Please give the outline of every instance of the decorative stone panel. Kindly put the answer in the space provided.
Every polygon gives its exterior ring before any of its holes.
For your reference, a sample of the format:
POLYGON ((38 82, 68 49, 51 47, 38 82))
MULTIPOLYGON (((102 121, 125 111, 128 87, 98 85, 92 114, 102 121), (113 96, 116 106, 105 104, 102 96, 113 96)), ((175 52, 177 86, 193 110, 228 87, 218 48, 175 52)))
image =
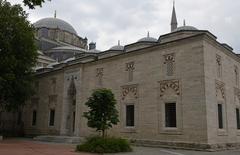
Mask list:
POLYGON ((166 80, 158 82, 160 83, 160 96, 161 98, 164 94, 166 90, 170 88, 174 90, 177 95, 180 95, 180 87, 179 80, 166 80))
POLYGON ((175 62, 175 57, 174 53, 170 53, 172 54, 168 54, 164 55, 164 64, 166 64, 168 62, 175 62))
POLYGON ((130 63, 126 63, 126 71, 133 71, 135 69, 134 64, 134 62, 128 62, 130 63))
POLYGON ((138 89, 137 85, 130 85, 126 86, 122 86, 122 100, 124 100, 126 96, 130 93, 132 93, 135 99, 139 98, 138 97, 138 89))
POLYGON ((96 77, 102 77, 103 75, 103 68, 97 68, 96 71, 96 77))
POLYGON ((223 99, 225 99, 225 89, 224 88, 225 84, 223 82, 216 80, 216 97, 218 93, 217 93, 219 89, 221 93, 223 99))

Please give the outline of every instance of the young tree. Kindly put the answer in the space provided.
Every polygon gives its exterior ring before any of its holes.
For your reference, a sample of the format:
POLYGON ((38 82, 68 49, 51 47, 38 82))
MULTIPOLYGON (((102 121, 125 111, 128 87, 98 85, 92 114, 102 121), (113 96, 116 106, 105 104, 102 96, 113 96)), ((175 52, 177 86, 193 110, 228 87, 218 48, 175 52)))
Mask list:
POLYGON ((33 72, 32 68, 34 67, 36 62, 37 54, 36 48, 34 40, 34 29, 32 25, 27 20, 27 15, 20 5, 12 5, 8 2, 0 0, 0 63, 0 107, 1 107, 10 111, 17 110, 20 106, 24 104, 27 99, 31 96, 33 91, 32 86, 33 76, 33 72))
POLYGON ((98 89, 94 91, 91 96, 85 104, 86 105, 88 106, 90 110, 89 111, 84 113, 84 118, 85 116, 88 120, 88 126, 92 128, 96 128, 96 131, 101 131, 103 139, 105 136, 105 134, 106 130, 112 127, 112 125, 116 125, 119 121, 118 116, 118 112, 116 109, 115 104, 116 106, 116 101, 114 97, 114 94, 108 89, 98 89))

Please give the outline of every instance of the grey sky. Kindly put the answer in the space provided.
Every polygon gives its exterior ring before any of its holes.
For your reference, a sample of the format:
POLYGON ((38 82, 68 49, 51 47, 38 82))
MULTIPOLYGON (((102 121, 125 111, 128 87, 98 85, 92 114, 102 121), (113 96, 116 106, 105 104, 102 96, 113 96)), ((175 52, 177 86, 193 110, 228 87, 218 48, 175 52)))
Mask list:
MULTIPOLYGON (((119 39, 123 45, 135 42, 139 39, 146 36, 148 31, 150 31, 150 36, 157 38, 161 35, 170 32, 170 20, 173 0, 51 0, 51 2, 47 1, 42 8, 37 8, 31 11, 27 11, 29 14, 29 20, 33 23, 42 18, 54 16, 54 10, 57 10, 57 17, 66 21, 72 25, 77 31, 79 36, 87 37, 89 41, 97 42, 97 48, 101 50, 105 50, 116 44, 119 39)), ((239 11, 240 7, 240 1, 236 0, 176 0, 176 10, 178 21, 178 26, 183 25, 183 19, 186 19, 186 24, 189 25, 194 26, 199 29, 208 30, 218 37, 219 42, 225 42, 234 48, 235 52, 240 53, 240 31, 239 27, 240 23, 240 15, 239 11)), ((10 2, 19 3, 23 0, 9 0, 10 2)))

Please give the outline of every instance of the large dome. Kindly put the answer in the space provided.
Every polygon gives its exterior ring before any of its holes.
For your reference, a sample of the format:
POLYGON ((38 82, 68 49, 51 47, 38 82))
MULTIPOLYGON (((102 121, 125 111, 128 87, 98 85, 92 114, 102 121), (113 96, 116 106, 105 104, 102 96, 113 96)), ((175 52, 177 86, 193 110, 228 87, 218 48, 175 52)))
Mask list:
POLYGON ((56 18, 44 18, 40 20, 35 23, 34 24, 35 27, 38 28, 44 27, 49 28, 54 28, 52 29, 59 28, 61 30, 63 30, 77 35, 77 33, 73 27, 68 23, 60 19, 56 18))

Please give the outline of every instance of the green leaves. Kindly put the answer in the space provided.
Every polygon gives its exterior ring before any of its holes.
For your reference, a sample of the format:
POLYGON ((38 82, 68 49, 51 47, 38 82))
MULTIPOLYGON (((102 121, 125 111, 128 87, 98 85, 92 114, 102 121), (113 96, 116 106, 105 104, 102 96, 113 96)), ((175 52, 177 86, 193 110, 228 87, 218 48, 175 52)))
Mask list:
POLYGON ((89 107, 90 110, 89 111, 84 113, 84 118, 85 116, 88 120, 88 126, 92 128, 96 128, 97 131, 102 131, 103 137, 104 135, 104 131, 110 128, 112 128, 112 125, 116 125, 119 121, 118 116, 118 112, 116 109, 115 104, 116 106, 116 101, 114 97, 114 94, 108 89, 98 89, 94 91, 91 96, 85 104, 85 105, 89 107))
POLYGON ((32 84, 33 78, 33 71, 32 69, 35 65, 37 57, 37 53, 35 44, 34 39, 34 30, 32 26, 27 19, 27 14, 23 10, 20 5, 11 5, 8 2, 0 0, 0 63, 0 106, 3 107, 9 111, 18 109, 32 94, 33 90, 32 84))
POLYGON ((40 8, 45 1, 46 0, 23 0, 24 5, 28 6, 30 9, 34 9, 36 5, 37 6, 40 6, 40 8))

